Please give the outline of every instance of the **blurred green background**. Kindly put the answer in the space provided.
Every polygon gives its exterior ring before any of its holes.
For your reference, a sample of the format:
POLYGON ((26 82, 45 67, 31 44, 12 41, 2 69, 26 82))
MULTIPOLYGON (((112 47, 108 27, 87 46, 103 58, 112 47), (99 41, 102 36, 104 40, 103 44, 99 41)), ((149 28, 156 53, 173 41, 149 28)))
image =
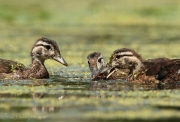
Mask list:
MULTIPOLYGON (((22 0, 14 1, 0 0, 0 27, 1 31, 0 36, 1 45, 0 46, 0 54, 2 58, 13 59, 29 65, 29 52, 34 41, 41 37, 47 37, 57 41, 63 56, 70 65, 79 65, 86 66, 86 56, 93 51, 101 51, 108 61, 108 59, 112 52, 116 49, 124 47, 132 48, 138 51, 144 58, 163 57, 170 57, 175 58, 179 57, 180 47, 179 49, 180 35, 179 36, 180 28, 180 1, 176 0, 160 0, 158 1, 154 0, 150 1, 138 0, 91 0, 87 1, 81 0, 73 1, 75 0, 60 0, 46 1, 42 0, 34 1, 36 0, 26 1, 22 0)), ((58 65, 51 62, 49 65, 58 65)))
POLYGON ((91 86, 90 73, 86 58, 89 53, 96 51, 100 51, 104 56, 107 61, 114 50, 125 47, 134 49, 140 53, 144 59, 160 57, 180 58, 180 0, 153 0, 149 1, 141 0, 28 0, 0 0, 0 58, 16 60, 28 66, 31 63, 30 54, 31 47, 38 38, 45 37, 55 40, 58 44, 64 59, 68 62, 69 67, 65 67, 60 64, 50 60, 46 61, 46 65, 51 75, 57 75, 45 80, 28 80, 26 81, 0 80, 0 110, 0 121, 26 121, 35 122, 40 120, 45 121, 97 121, 95 122, 112 120, 113 122, 120 121, 127 121, 131 122, 142 121, 179 121, 180 117, 179 111, 180 107, 179 102, 180 98, 178 86, 172 88, 166 87, 161 90, 147 86, 125 85, 118 81, 114 84, 108 83, 99 83, 95 88, 91 86))

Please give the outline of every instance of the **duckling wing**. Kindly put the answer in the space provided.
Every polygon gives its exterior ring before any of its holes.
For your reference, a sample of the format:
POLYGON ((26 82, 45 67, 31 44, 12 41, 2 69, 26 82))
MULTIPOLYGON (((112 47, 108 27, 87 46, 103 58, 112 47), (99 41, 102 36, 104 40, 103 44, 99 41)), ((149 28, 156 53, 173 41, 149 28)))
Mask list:
POLYGON ((170 79, 173 81, 180 81, 180 59, 174 59, 170 61, 169 65, 167 65, 163 67, 162 67, 157 76, 158 81, 159 80, 163 80, 170 79))
POLYGON ((10 73, 16 70, 22 70, 26 67, 24 65, 18 62, 4 59, 0 59, 0 73, 10 73))
MULTIPOLYGON (((167 58, 154 58, 156 59, 152 59, 144 60, 143 63, 147 69, 146 74, 148 76, 155 76, 161 71, 162 67, 164 67, 170 64, 171 60, 167 58)), ((163 72, 161 73, 164 75, 167 73, 163 72)))

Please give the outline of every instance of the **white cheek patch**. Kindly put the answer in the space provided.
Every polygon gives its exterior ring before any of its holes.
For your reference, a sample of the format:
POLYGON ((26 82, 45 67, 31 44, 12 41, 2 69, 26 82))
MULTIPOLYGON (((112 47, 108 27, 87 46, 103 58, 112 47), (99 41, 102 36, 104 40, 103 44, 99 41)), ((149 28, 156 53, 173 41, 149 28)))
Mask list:
POLYGON ((130 56, 124 56, 124 57, 129 59, 133 62, 138 62, 136 63, 141 62, 137 57, 133 56, 129 57, 130 56))
MULTIPOLYGON (((100 70, 103 64, 101 63, 103 62, 98 62, 98 61, 100 58, 98 58, 98 59, 96 62, 98 70, 100 70)), ((101 60, 102 60, 103 59, 101 59, 101 60)))
POLYGON ((100 70, 102 67, 107 65, 107 64, 102 55, 103 54, 101 54, 98 59, 96 63, 97 63, 97 68, 100 70), (98 62, 99 59, 101 59, 101 62, 98 62))
POLYGON ((49 51, 49 54, 52 55, 54 54, 54 51, 49 51))
POLYGON ((98 61, 97 63, 97 67, 99 71, 103 66, 107 66, 104 64, 104 62, 99 63, 98 61))
MULTIPOLYGON (((140 71, 140 70, 143 65, 141 61, 136 57, 134 56, 129 57, 127 56, 123 56, 127 58, 134 63, 136 63, 135 70, 134 68, 133 73, 135 73, 139 71, 140 71)), ((124 60, 125 62, 125 59, 124 60)))
POLYGON ((42 48, 42 52, 43 54, 54 55, 55 54, 54 47, 52 45, 42 41, 40 41, 36 43, 36 46, 38 47, 34 47, 33 51, 31 52, 35 52, 38 51, 38 48, 42 48), (46 46, 50 46, 51 47, 50 50, 46 49, 45 45, 46 46))
POLYGON ((105 60, 103 58, 102 61, 103 66, 106 66, 107 64, 105 60))
POLYGON ((40 49, 42 52, 42 47, 34 47, 32 51, 32 53, 36 54, 40 49))
POLYGON ((98 70, 100 70, 102 66, 102 64, 98 62, 97 65, 98 70))
POLYGON ((137 57, 133 56, 123 56, 123 57, 119 59, 119 61, 120 63, 125 65, 126 64, 126 60, 124 59, 129 59, 129 61, 131 61, 140 65, 141 63, 141 62, 137 57))

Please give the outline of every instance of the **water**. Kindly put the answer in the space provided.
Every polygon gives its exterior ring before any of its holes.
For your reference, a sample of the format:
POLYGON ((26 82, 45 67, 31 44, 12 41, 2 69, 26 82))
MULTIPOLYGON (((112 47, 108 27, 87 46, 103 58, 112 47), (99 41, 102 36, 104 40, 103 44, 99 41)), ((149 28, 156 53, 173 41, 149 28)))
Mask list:
POLYGON ((179 103, 180 97, 179 92, 180 85, 173 86, 169 85, 160 87, 156 86, 152 86, 133 84, 127 83, 123 80, 97 81, 91 82, 89 70, 87 68, 83 69, 80 66, 78 69, 76 65, 76 69, 73 67, 67 68, 66 71, 56 72, 48 79, 24 80, 0 80, 0 87, 1 91, 0 96, 1 97, 0 102, 0 121, 28 121, 32 122, 41 121, 86 121, 131 121, 147 121, 151 120, 158 121, 162 121, 179 120, 180 113, 179 112, 179 103))

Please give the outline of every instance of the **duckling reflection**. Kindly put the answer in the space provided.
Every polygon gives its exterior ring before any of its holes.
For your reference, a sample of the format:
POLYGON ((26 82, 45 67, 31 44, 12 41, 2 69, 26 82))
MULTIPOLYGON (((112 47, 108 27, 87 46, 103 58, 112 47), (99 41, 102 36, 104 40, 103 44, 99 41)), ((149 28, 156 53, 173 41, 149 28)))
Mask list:
MULTIPOLYGON (((60 107, 55 107, 51 105, 45 105, 43 106, 36 106, 32 107, 32 111, 35 112, 42 112, 45 113, 43 112, 50 113, 60 111, 60 107)), ((33 99, 44 99, 42 98, 46 97, 46 94, 42 93, 33 93, 31 94, 33 99)), ((58 99, 57 100, 58 102, 58 99)))

